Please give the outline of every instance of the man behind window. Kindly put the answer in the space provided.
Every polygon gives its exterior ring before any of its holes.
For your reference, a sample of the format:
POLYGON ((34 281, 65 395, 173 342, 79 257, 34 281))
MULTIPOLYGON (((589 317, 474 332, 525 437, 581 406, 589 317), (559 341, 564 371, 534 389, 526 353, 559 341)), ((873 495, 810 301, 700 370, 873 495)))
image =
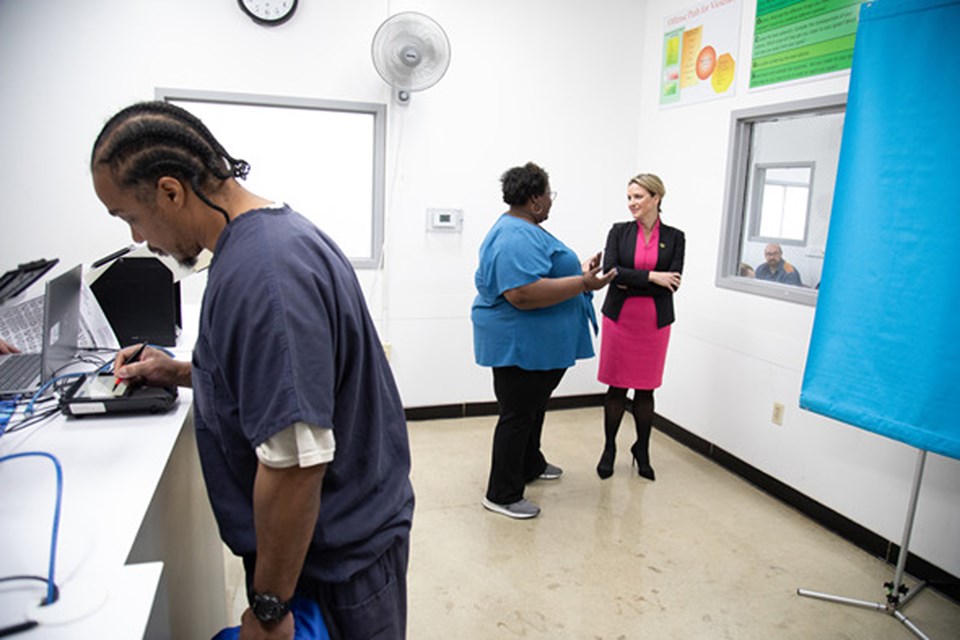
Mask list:
POLYGON ((770 281, 797 286, 802 286, 800 275, 794 266, 782 259, 782 249, 780 245, 776 243, 772 243, 767 245, 764 252, 765 262, 757 267, 755 274, 755 279, 770 281))

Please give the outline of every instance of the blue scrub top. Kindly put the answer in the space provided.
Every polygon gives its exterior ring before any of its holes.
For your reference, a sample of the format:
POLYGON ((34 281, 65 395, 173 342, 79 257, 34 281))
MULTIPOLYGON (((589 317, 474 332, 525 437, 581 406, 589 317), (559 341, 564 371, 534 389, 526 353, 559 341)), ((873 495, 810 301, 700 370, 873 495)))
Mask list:
POLYGON ((591 291, 546 308, 530 310, 518 310, 504 297, 503 292, 546 278, 556 278, 583 274, 581 264, 576 254, 556 238, 540 227, 505 213, 494 224, 481 246, 475 280, 478 293, 472 307, 475 358, 478 365, 493 367, 517 366, 529 370, 550 370, 570 367, 578 360, 595 355, 589 326, 597 330, 591 291))

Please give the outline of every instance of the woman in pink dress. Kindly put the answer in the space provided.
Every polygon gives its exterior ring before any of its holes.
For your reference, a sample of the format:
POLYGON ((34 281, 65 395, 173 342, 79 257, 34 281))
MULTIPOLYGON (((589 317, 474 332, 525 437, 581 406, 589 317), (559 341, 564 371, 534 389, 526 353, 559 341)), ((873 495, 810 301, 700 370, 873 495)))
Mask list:
POLYGON ((637 438, 631 449, 633 462, 637 463, 639 475, 652 481, 656 478, 649 459, 649 441, 654 411, 653 389, 660 387, 671 327, 674 320, 673 293, 679 288, 684 259, 685 239, 683 232, 660 222, 661 202, 665 194, 664 184, 657 175, 640 173, 629 181, 627 191, 628 207, 634 220, 615 224, 608 234, 603 261, 603 273, 615 267, 618 273, 609 287, 602 309, 603 316, 598 380, 609 386, 604 403, 605 446, 596 470, 600 478, 605 479, 613 475, 617 433, 624 413, 628 388, 634 390, 633 409, 637 438))

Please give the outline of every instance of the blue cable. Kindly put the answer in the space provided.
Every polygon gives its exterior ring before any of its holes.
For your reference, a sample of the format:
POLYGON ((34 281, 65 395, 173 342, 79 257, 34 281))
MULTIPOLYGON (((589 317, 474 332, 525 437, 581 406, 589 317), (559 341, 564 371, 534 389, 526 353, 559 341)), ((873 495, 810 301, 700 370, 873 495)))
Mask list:
POLYGON ((12 399, 0 401, 0 436, 3 435, 10 420, 15 412, 20 400, 20 396, 18 395, 12 399))
POLYGON ((79 372, 73 373, 62 374, 51 379, 42 385, 36 393, 34 393, 24 412, 27 417, 33 414, 35 402, 39 399, 48 388, 57 382, 64 379, 78 377, 82 377, 89 374, 85 372, 79 372))
MULTIPOLYGON (((34 411, 34 404, 43 394, 49 387, 61 380, 69 378, 89 376, 89 372, 76 372, 63 374, 55 377, 43 384, 37 392, 33 395, 24 412, 26 416, 32 415, 34 411)), ((159 345, 147 344, 144 346, 159 350, 171 357, 176 357, 173 352, 159 345)), ((106 362, 94 371, 94 375, 98 374, 106 370, 113 365, 113 362, 106 362)))
POLYGON ((57 458, 50 453, 38 451, 23 452, 0 456, 0 463, 17 458, 30 457, 45 457, 52 461, 56 470, 57 486, 55 507, 51 538, 47 585, 47 596, 41 604, 48 605, 56 601, 58 597, 54 579, 55 573, 56 554, 62 498, 63 480, 62 468, 57 458))

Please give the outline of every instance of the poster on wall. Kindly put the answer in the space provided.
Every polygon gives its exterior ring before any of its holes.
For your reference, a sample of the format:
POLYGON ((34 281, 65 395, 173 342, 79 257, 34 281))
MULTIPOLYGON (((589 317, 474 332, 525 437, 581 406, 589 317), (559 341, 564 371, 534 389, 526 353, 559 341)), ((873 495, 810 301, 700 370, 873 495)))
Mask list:
POLYGON ((861 4, 865 0, 757 0, 750 81, 750 89, 850 69, 861 4))
POLYGON ((741 0, 706 0, 666 16, 663 43, 660 106, 673 106, 704 101, 734 95, 741 15, 741 0))

